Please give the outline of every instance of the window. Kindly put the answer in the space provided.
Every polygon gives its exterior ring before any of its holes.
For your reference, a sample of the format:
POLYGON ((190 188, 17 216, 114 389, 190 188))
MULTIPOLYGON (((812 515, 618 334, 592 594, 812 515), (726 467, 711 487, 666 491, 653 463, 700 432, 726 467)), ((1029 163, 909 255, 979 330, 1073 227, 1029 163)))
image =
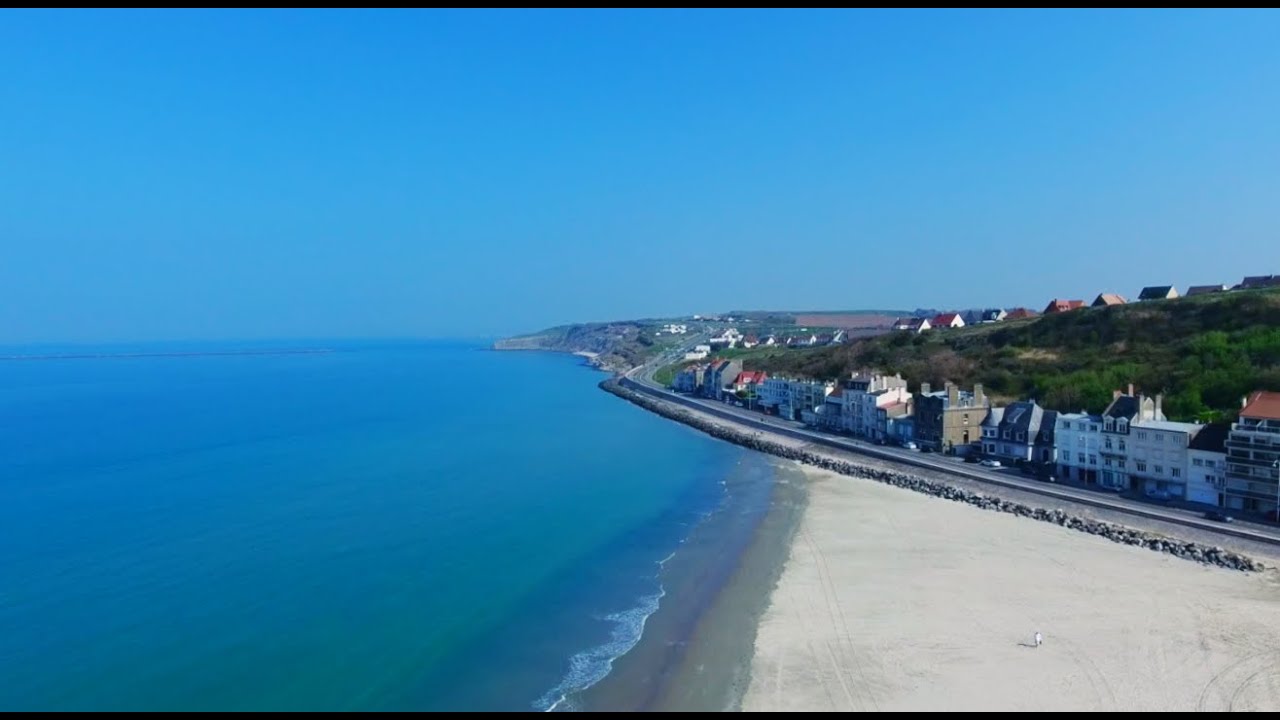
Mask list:
POLYGON ((1126 445, 1125 441, 1123 439, 1119 440, 1118 448, 1121 452, 1126 450, 1126 445))
POLYGON ((1078 458, 1078 462, 1083 465, 1086 461, 1085 454, 1083 453, 1079 453, 1077 454, 1078 458))
POLYGON ((1164 436, 1160 434, 1156 434, 1154 439, 1158 443, 1162 443, 1164 439, 1164 436))
POLYGON ((1136 464, 1137 471, 1141 472, 1145 472, 1147 468, 1146 463, 1142 461, 1138 461, 1136 464))
POLYGON ((1111 458, 1104 458, 1104 466, 1106 467, 1110 467, 1112 466, 1112 462, 1111 458))
POLYGON ((1093 425, 1090 425, 1090 431, 1095 433, 1099 432, 1099 426, 1095 424, 1091 424, 1093 425))
POLYGON ((1071 426, 1070 422, 1064 422, 1063 425, 1063 429, 1067 430, 1071 430, 1071 426))
POLYGON ((1089 464, 1092 465, 1096 466, 1097 464, 1097 460, 1096 455, 1090 454, 1088 460, 1089 458, 1089 464))
POLYGON ((1139 440, 1146 440, 1147 438, 1147 432, 1143 431, 1138 431, 1137 436, 1139 440))
POLYGON ((1200 467, 1204 465, 1203 459, 1199 458, 1195 458, 1194 460, 1193 458, 1193 465, 1196 466, 1200 467))
POLYGON ((1105 449, 1109 450, 1113 448, 1113 443, 1111 437, 1106 437, 1104 445, 1105 445, 1105 449))
POLYGON ((1162 474, 1163 472, 1163 466, 1161 465, 1155 465, 1154 468, 1154 472, 1157 474, 1162 474))
POLYGON ((1020 431, 1017 435, 1017 440, 1021 442, 1026 440, 1025 439, 1025 433, 1020 431))
POLYGON ((1172 477, 1177 478, 1181 477, 1181 469, 1176 467, 1171 468, 1171 473, 1172 477))
POLYGON ((1126 461, 1125 459, 1121 459, 1119 460, 1118 461, 1118 465, 1120 469, 1126 469, 1126 461))

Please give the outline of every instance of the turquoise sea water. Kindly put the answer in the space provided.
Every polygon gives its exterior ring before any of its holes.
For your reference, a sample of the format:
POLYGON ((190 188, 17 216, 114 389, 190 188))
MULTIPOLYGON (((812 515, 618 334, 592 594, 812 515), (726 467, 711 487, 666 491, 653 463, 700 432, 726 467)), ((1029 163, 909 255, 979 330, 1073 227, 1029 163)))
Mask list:
POLYGON ((566 355, 485 352, 474 346, 438 343, 333 346, 326 354, 0 361, 0 709, 542 709, 607 672, 610 660, 631 645, 660 595, 657 568, 695 524, 723 501, 723 472, 744 453, 632 407, 594 387, 600 377, 566 355))

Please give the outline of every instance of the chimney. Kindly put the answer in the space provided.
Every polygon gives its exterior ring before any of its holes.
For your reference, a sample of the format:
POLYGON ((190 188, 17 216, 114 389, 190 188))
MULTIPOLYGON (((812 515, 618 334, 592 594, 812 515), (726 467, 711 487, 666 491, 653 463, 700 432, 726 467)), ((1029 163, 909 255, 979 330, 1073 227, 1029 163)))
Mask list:
POLYGON ((921 383, 920 390, 921 395, 928 395, 931 391, 931 387, 930 383, 925 382, 921 383))
POLYGON ((980 383, 975 383, 973 393, 975 406, 980 407, 986 405, 983 385, 980 383))
POLYGON ((1117 389, 1113 391, 1113 401, 1119 399, 1122 395, 1123 394, 1121 390, 1117 389))
POLYGON ((1163 395, 1158 393, 1155 397, 1155 404, 1154 415, 1156 420, 1160 420, 1163 419, 1162 404, 1163 395))
POLYGON ((945 385, 950 406, 954 407, 959 405, 959 388, 952 382, 948 381, 945 385))
POLYGON ((1134 393, 1134 386, 1131 382, 1128 385, 1128 395, 1133 397, 1134 393))

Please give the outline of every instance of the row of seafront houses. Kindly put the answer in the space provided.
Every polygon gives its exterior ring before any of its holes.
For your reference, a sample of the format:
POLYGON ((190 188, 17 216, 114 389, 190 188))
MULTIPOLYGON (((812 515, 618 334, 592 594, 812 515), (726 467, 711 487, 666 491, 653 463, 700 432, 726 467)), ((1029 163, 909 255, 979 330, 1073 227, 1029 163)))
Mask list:
POLYGON ((1133 387, 1115 391, 1110 405, 1100 414, 1058 412, 1042 408, 1033 400, 1015 402, 1003 407, 993 406, 980 384, 967 391, 950 382, 937 391, 925 382, 913 394, 899 375, 855 374, 838 382, 769 377, 763 372, 744 371, 738 360, 718 360, 679 372, 672 387, 721 401, 742 401, 763 411, 823 429, 884 444, 913 444, 923 449, 995 459, 1038 474, 1119 491, 1131 490, 1156 498, 1196 502, 1248 513, 1280 513, 1280 393, 1259 391, 1244 399, 1237 422, 1204 424, 1168 421, 1162 410, 1162 397, 1135 394, 1133 387))
MULTIPOLYGON (((1041 313, 1025 308, 1017 308, 1007 311, 1000 309, 972 310, 937 314, 932 317, 903 317, 895 320, 891 329, 918 333, 931 329, 956 328, 971 325, 997 322, 1035 317, 1041 313)), ((1246 277, 1238 284, 1232 287, 1222 284, 1189 287, 1187 297, 1222 292, 1280 287, 1280 275, 1246 277)), ((1142 289, 1138 297, 1139 301, 1175 299, 1180 296, 1175 286, 1150 286, 1142 289)), ((1059 313, 1086 307, 1084 300, 1067 300, 1055 298, 1043 309, 1042 314, 1059 313)), ((1103 292, 1089 306, 1102 307, 1128 304, 1128 300, 1119 294, 1103 292)))

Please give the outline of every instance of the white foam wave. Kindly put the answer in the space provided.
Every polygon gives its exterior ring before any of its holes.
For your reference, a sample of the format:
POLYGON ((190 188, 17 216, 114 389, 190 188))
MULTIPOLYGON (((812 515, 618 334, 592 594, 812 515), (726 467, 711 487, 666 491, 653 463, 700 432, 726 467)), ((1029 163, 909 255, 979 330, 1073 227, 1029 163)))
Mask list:
POLYGON ((634 647, 641 637, 648 617, 657 610, 665 592, 660 586, 656 594, 642 597, 635 607, 599 618, 612 623, 609 640, 598 646, 576 653, 570 660, 570 666, 563 680, 534 703, 534 709, 545 711, 571 711, 575 709, 569 699, 570 695, 586 690, 607 676, 612 669, 613 662, 634 647))

